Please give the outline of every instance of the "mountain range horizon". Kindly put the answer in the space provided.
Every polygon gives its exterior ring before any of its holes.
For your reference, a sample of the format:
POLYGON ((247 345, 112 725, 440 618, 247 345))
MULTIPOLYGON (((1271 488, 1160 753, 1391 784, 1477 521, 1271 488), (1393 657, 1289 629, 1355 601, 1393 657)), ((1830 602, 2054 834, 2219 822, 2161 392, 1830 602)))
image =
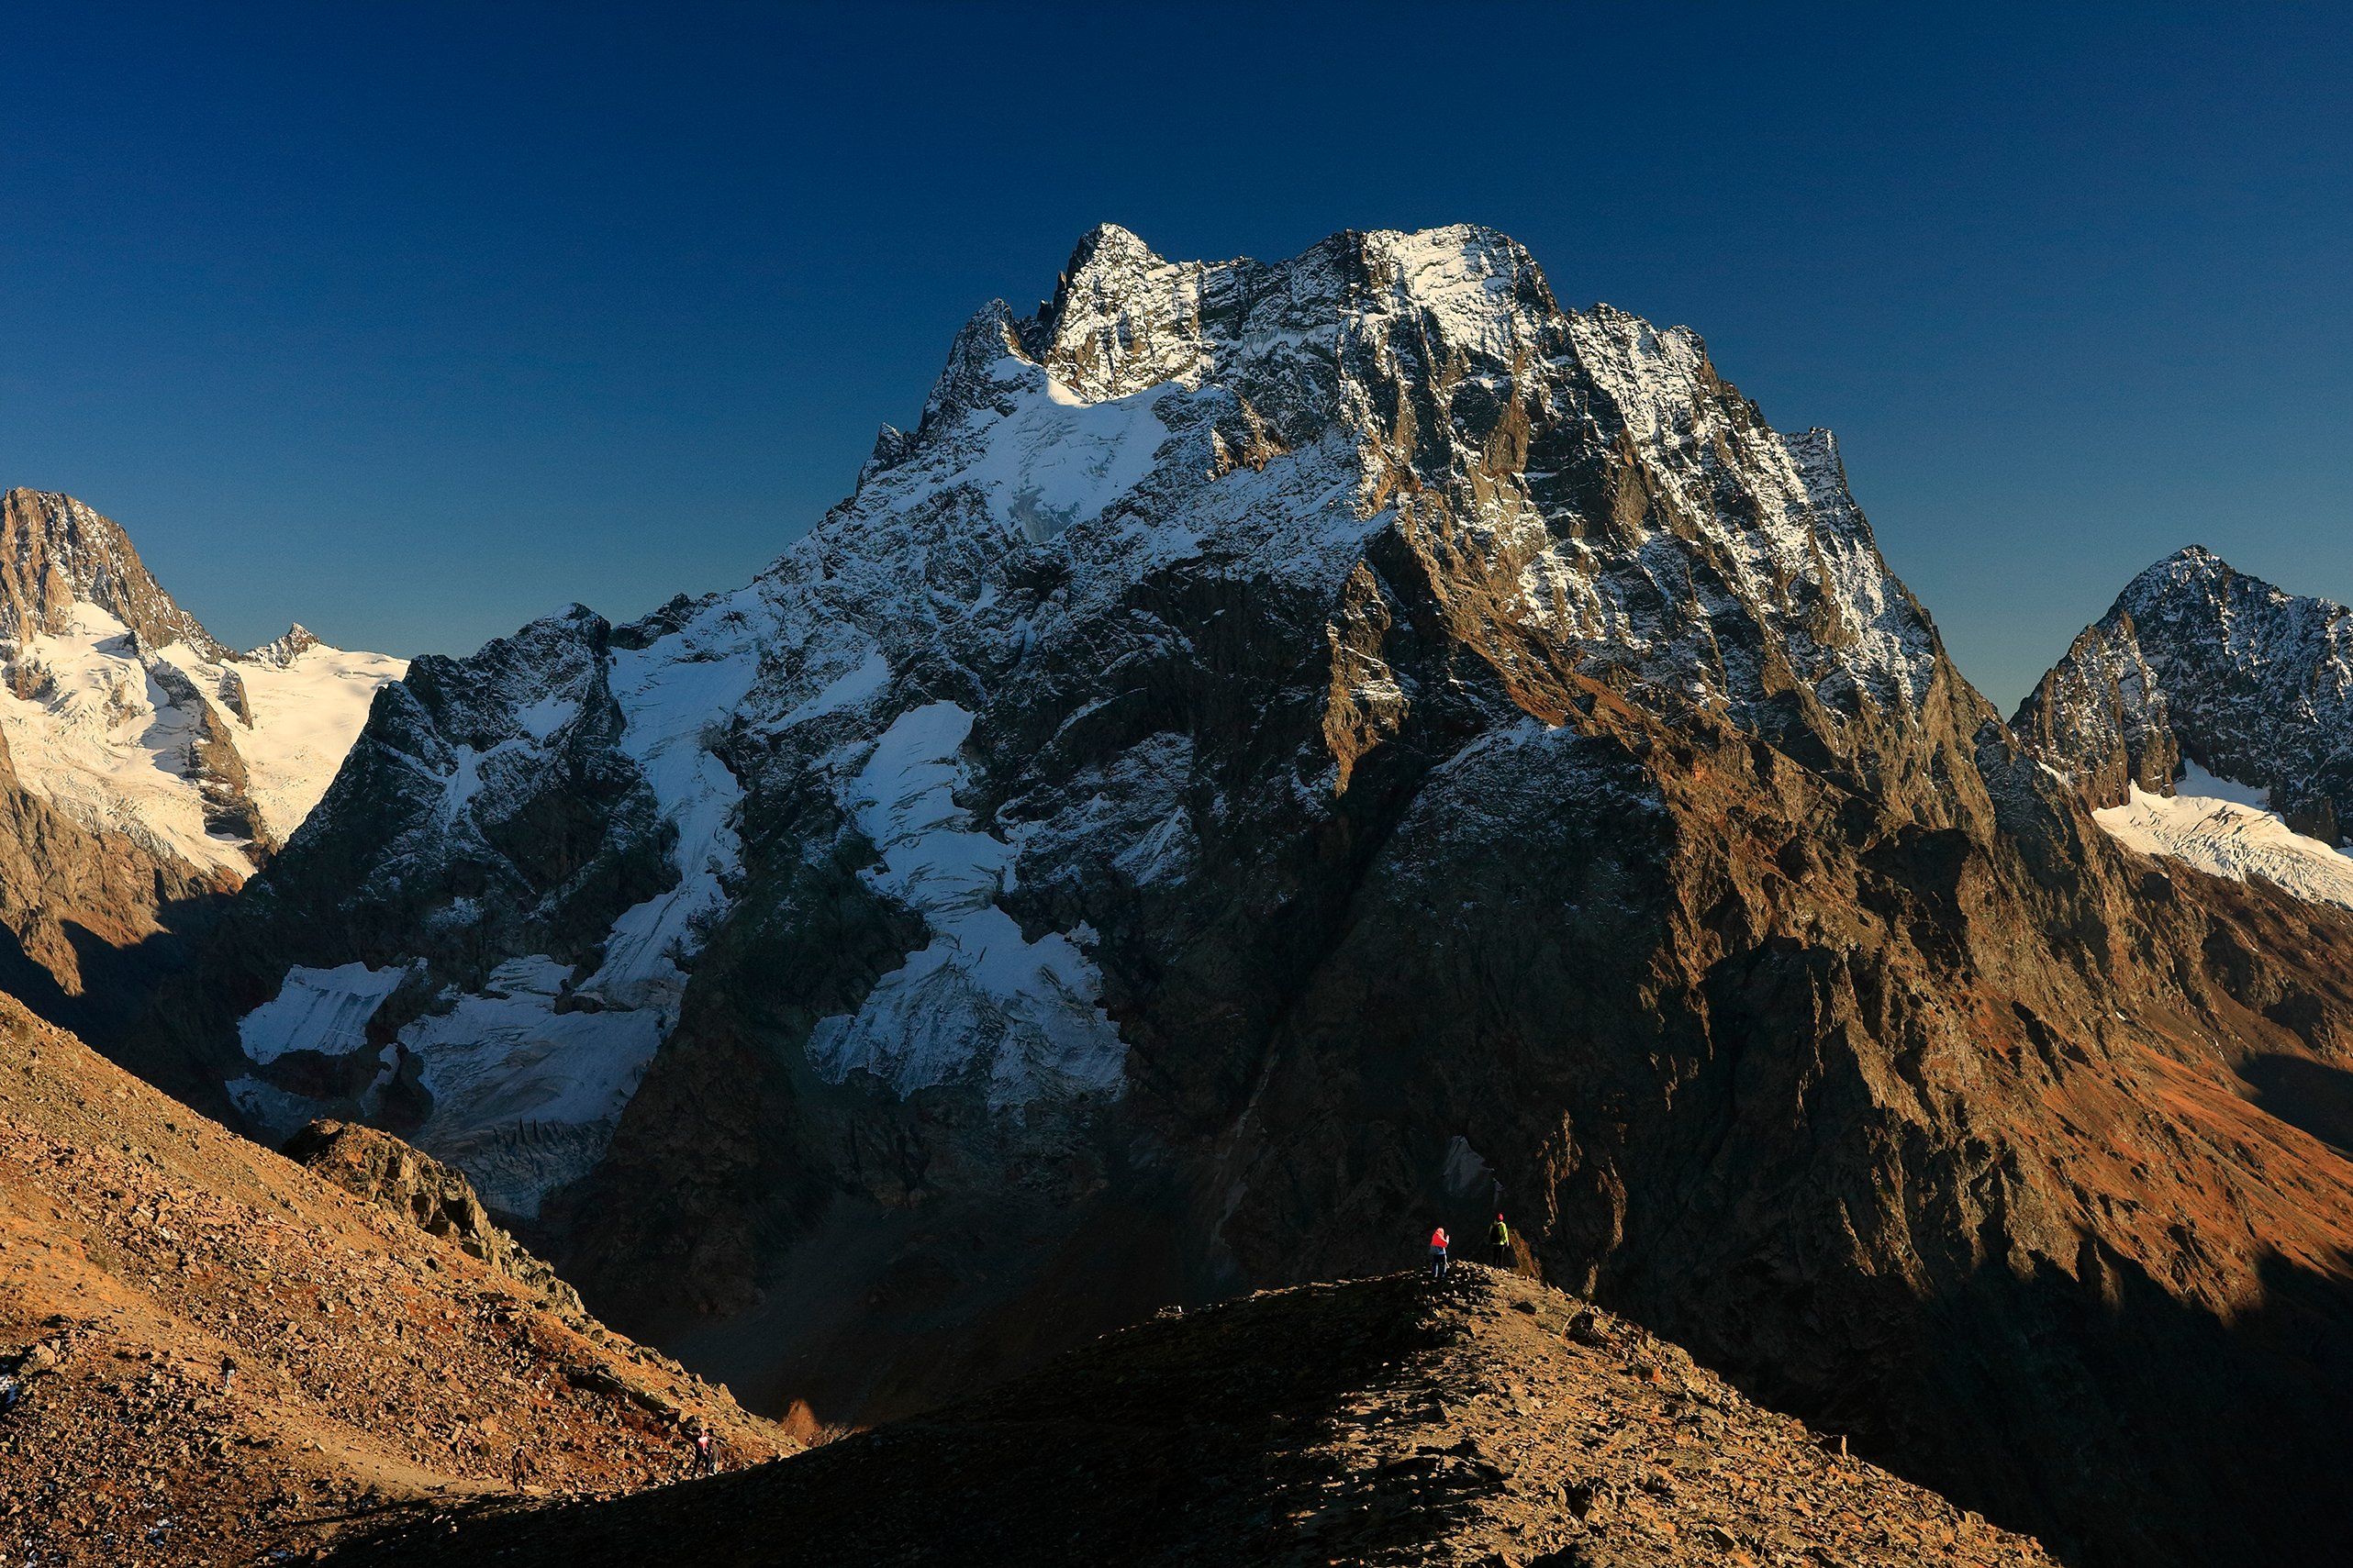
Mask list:
MULTIPOLYGON (((2015 642, 2015 652, 2004 656, 2005 662, 1981 673, 1976 683, 2007 707, 2025 697, 2035 676, 2028 672, 2035 654, 2031 643, 2015 642)), ((779 508, 768 518, 772 531, 764 545, 755 539, 751 544, 755 563, 762 558, 756 553, 764 549, 771 555, 790 548, 791 543, 819 521, 807 517, 796 518, 787 508, 779 508)), ((2196 538, 2170 539, 2151 533, 2143 548, 2142 560, 2154 562, 2182 548, 2206 548, 2206 539, 2196 538)), ((399 656, 407 658, 425 651, 460 656, 474 650, 465 647, 465 636, 455 639, 433 639, 415 642, 399 656)), ((2017 613, 2015 599, 2011 602, 2011 617, 2006 620, 1998 611, 1982 624, 2014 639, 2024 635, 2030 621, 2017 613)), ((1074 248, 1082 252, 1097 233, 1112 229, 1142 245, 1142 239, 1116 224, 1102 223, 1074 248)), ((487 631, 474 644, 474 648, 537 617, 524 609, 524 618, 487 631)), ((80 488, 70 483, 57 483, 41 490, 45 494, 80 497, 80 488)), ((143 522, 142 528, 176 528, 176 520, 166 514, 143 522)), ((563 603, 545 606, 542 614, 563 609, 563 603)), ((420 595, 417 603, 429 602, 429 595, 420 595)), ((1610 308, 1599 303, 1593 308, 1610 308)), ((1965 669, 1971 661, 1962 660, 1965 669)))

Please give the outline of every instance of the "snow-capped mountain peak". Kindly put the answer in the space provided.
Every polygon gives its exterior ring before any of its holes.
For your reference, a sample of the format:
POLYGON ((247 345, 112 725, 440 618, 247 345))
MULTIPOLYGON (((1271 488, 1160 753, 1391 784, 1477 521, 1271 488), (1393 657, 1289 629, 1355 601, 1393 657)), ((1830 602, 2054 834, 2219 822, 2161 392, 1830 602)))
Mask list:
POLYGON ((243 1020, 238 1103, 264 1126, 319 1113, 422 1114, 420 1139, 465 1165, 502 1207, 527 1211, 596 1164, 715 937, 814 866, 855 867, 842 906, 892 911, 854 983, 826 980, 843 948, 809 954, 810 1009, 796 1048, 819 1081, 913 1097, 975 1087, 987 1110, 1019 1118, 1122 1096, 1128 1061, 1090 889, 1184 886, 1232 810, 1319 821, 1426 705, 1455 714, 1443 727, 1555 726, 1603 685, 1633 703, 1862 736, 1879 711, 1922 704, 1938 658, 1928 621, 1880 561, 1824 432, 1784 439, 1715 375, 1698 337, 1609 308, 1564 312, 1526 250, 1493 230, 1466 224, 1413 233, 1344 231, 1287 261, 1170 261, 1113 225, 1088 233, 1036 315, 991 301, 961 328, 911 433, 884 426, 853 494, 752 584, 616 628, 575 609, 459 660, 426 659, 380 707, 317 819, 334 848, 275 864, 266 907, 348 908, 362 939, 324 916, 274 946, 273 1002, 243 1020), (1444 680, 1416 674, 1400 605, 1448 618, 1469 660, 1444 680), (1253 748, 1211 723, 1268 731, 1253 748), (775 867, 784 820, 798 846, 775 867), (661 981, 622 986, 617 964, 661 981))
POLYGON ((2340 842, 2353 819, 2353 610, 2326 599, 2296 595, 2236 571, 2208 549, 2191 545, 2136 573, 2103 617, 2086 630, 2023 704, 2013 723, 2047 763, 2072 776, 2098 807, 2124 806, 2134 789, 2158 797, 2175 794, 2175 781, 2189 765, 2262 791, 2288 826, 2329 846, 2340 842))
POLYGON ((125 836, 143 851, 234 884, 292 834, 317 803, 360 729, 376 689, 404 673, 404 661, 331 648, 300 626, 249 655, 229 651, 154 580, 120 526, 71 497, 18 488, 0 501, 0 727, 17 783, 91 828, 125 836))

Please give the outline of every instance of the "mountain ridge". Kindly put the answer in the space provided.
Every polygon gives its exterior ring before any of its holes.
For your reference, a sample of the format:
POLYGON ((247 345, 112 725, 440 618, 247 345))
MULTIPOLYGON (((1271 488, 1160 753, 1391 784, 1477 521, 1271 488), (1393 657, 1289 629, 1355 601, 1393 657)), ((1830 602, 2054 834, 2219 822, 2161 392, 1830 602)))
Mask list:
POLYGON ((847 1563, 1197 1563, 1514 1564, 1516 1568, 1616 1568, 1686 1562, 2048 1563, 2039 1548, 1846 1454, 1846 1445, 1752 1405, 1673 1346, 1569 1296, 1475 1265, 1460 1265, 1446 1289, 1409 1275, 1304 1285, 1150 1320, 1065 1355, 1044 1371, 957 1406, 847 1439, 777 1465, 619 1501, 452 1508, 407 1530, 350 1544, 329 1561, 358 1566, 427 1550, 447 1563, 638 1563, 662 1552, 748 1564, 824 1559, 847 1563))

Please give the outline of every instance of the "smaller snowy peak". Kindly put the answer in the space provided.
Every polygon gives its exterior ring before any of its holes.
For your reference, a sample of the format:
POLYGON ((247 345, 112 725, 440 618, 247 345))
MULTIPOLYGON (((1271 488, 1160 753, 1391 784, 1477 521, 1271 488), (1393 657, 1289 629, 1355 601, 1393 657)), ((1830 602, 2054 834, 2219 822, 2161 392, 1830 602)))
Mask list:
POLYGON ((2353 820, 2353 610, 2326 599, 2295 595, 2236 571, 2211 550, 2192 545, 2137 573, 2104 616, 2086 630, 2022 706, 2013 725, 2046 763, 2072 776, 2097 807, 2125 806, 2136 792, 2155 796, 2177 794, 2175 777, 2190 765, 2266 790, 2287 827, 2334 845, 2353 820))
POLYGON ((314 808, 360 730, 377 688, 403 674, 403 661, 330 648, 297 624, 278 640, 242 656, 221 646, 152 579, 122 528, 71 497, 17 489, 0 504, 0 733, 18 783, 90 828, 124 836, 145 851, 237 881, 286 840, 314 808))
POLYGON ((290 666, 304 653, 314 648, 323 646, 320 639, 307 628, 297 622, 291 625, 286 632, 277 639, 246 652, 242 657, 245 662, 283 669, 290 666))

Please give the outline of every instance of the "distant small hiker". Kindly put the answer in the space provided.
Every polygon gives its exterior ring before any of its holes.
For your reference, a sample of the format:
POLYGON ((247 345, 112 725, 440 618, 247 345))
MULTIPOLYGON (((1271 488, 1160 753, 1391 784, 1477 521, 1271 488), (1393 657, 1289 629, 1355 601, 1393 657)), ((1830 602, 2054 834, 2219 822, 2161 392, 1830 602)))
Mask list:
POLYGON ((1442 1225, 1433 1229, 1429 1243, 1429 1248, 1433 1279, 1443 1281, 1446 1276, 1450 1239, 1445 1228, 1442 1225))
POLYGON ((1503 1216, 1499 1212, 1489 1230, 1489 1240, 1494 1251, 1496 1266, 1507 1270, 1512 1268, 1514 1261, 1510 1231, 1503 1216))
POLYGON ((221 1360, 222 1394, 227 1395, 233 1391, 234 1383, 238 1368, 234 1357, 225 1354, 221 1360))
POLYGON ((719 1469, 716 1440, 708 1426, 697 1426, 693 1432, 693 1444, 695 1451, 695 1472, 697 1476, 717 1474, 719 1469))
POLYGON ((512 1451, 510 1461, 510 1488, 519 1493, 526 1488, 529 1467, 525 1447, 519 1443, 512 1451))

